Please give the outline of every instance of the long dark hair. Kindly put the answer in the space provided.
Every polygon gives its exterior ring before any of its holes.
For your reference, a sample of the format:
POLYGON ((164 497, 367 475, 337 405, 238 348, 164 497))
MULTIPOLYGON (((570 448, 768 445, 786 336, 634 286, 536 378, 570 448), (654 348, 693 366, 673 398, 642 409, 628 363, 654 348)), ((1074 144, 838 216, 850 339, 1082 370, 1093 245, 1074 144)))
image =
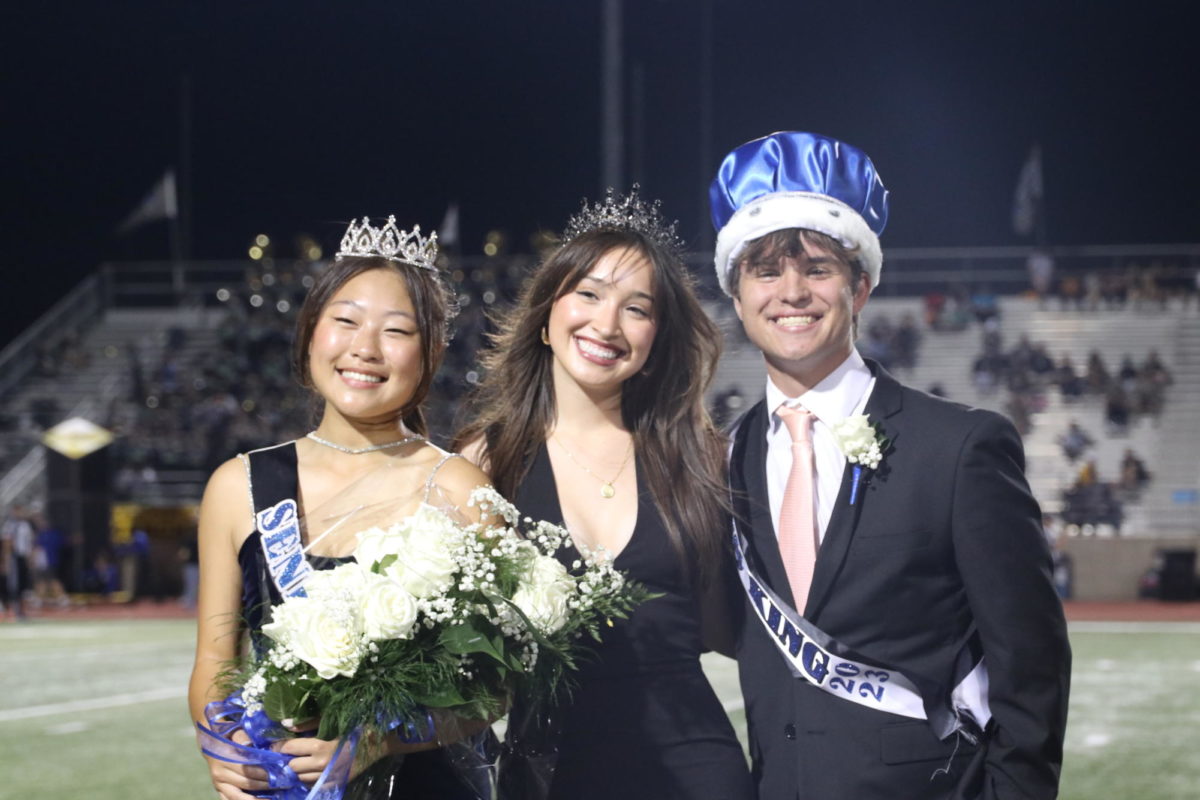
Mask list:
POLYGON ((404 282, 414 309, 421 340, 421 376, 412 396, 399 411, 399 417, 407 428, 420 435, 428 433, 421 405, 428 394, 445 352, 452 301, 444 284, 436 274, 426 269, 380 257, 348 257, 335 262, 320 275, 308 293, 298 314, 292 352, 293 368, 298 379, 305 388, 312 389, 308 350, 318 321, 326 305, 342 286, 360 274, 377 269, 389 270, 399 275, 404 282))
POLYGON ((454 437, 455 450, 482 439, 486 447, 486 467, 500 493, 513 498, 556 417, 551 349, 540 340, 554 303, 577 285, 606 253, 627 248, 644 256, 652 264, 657 331, 645 366, 622 386, 621 409, 623 423, 632 433, 648 485, 675 548, 685 562, 697 565, 699 578, 706 582, 723 546, 728 517, 724 441, 705 411, 704 398, 720 357, 721 333, 700 307, 687 269, 673 250, 637 232, 625 230, 595 230, 580 235, 550 255, 525 282, 517 305, 497 319, 498 332, 491 337, 493 346, 480 357, 487 374, 467 401, 472 418, 454 437))

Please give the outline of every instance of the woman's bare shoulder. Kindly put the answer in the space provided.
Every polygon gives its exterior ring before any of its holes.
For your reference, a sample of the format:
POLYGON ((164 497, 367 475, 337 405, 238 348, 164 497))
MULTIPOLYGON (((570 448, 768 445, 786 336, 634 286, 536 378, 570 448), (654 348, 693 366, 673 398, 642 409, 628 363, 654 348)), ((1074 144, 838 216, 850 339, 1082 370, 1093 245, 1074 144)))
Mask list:
POLYGON ((225 523, 231 529, 238 527, 235 523, 248 517, 252 513, 246 468, 240 457, 235 457, 226 461, 213 472, 206 486, 201 507, 202 520, 206 519, 210 522, 225 523))
POLYGON ((486 438, 480 435, 465 444, 461 449, 460 454, 469 462, 483 470, 489 469, 486 438))
POLYGON ((469 494, 472 490, 478 487, 491 485, 491 480, 480 468, 463 454, 445 460, 439 468, 435 479, 438 484, 453 491, 469 494))

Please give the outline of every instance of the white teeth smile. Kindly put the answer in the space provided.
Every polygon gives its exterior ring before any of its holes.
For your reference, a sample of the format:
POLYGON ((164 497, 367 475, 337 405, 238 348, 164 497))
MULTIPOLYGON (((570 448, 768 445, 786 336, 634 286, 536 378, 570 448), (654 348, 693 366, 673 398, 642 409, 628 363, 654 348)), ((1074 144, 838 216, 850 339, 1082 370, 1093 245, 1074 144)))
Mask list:
POLYGON ((816 318, 810 315, 796 316, 779 317, 775 319, 776 323, 782 326, 798 326, 812 324, 816 318))
POLYGON ((621 351, 606 348, 586 340, 581 339, 577 339, 578 347, 586 354, 591 355, 602 359, 613 360, 619 357, 621 351))
POLYGON ((347 379, 363 382, 380 383, 384 382, 384 378, 380 376, 357 372, 349 370, 341 370, 341 374, 347 379))

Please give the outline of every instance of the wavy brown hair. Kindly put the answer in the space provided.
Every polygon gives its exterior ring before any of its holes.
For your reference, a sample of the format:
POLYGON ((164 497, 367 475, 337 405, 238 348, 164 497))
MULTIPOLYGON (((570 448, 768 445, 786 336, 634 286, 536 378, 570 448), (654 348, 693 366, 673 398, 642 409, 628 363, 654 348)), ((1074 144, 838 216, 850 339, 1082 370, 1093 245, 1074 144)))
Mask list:
POLYGON ((342 286, 358 275, 377 269, 393 271, 402 278, 412 302, 421 339, 421 376, 412 396, 399 411, 399 418, 409 430, 421 435, 428 434, 422 407, 444 355, 448 336, 448 325, 453 303, 444 284, 437 275, 429 270, 379 257, 348 257, 331 264, 318 278, 308 293, 298 314, 292 352, 293 369, 300 383, 312 391, 308 350, 318 321, 326 305, 342 286))
POLYGON ((703 401, 719 360, 721 334, 699 305, 690 274, 675 251, 635 231, 597 230, 580 235, 553 253, 526 279, 517 305, 499 317, 491 348, 480 357, 487 374, 467 401, 471 421, 459 430, 452 446, 457 450, 482 439, 486 447, 486 468, 499 492, 513 499, 555 420, 555 400, 552 373, 552 351, 539 338, 556 300, 573 290, 607 252, 627 248, 644 256, 652 264, 656 333, 644 368, 623 383, 621 401, 622 422, 632 433, 644 475, 672 543, 684 564, 697 565, 687 572, 706 584, 723 548, 728 521, 724 439, 711 422, 703 401))

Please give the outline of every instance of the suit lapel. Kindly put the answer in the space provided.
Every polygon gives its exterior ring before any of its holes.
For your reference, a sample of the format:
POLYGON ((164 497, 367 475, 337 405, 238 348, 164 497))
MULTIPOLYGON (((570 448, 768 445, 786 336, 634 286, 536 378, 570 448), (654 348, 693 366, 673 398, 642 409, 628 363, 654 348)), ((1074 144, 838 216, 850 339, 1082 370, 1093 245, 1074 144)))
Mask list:
MULTIPOLYGON (((822 607, 828 602, 834 583, 844 563, 864 506, 869 500, 868 484, 878 476, 864 468, 855 504, 849 505, 853 480, 853 465, 847 464, 844 470, 836 503, 818 553, 807 604, 802 612, 807 619, 815 622, 822 607)), ((902 409, 901 385, 875 362, 867 360, 868 365, 875 377, 876 382, 864 410, 872 422, 876 422, 889 440, 888 451, 896 445, 897 434, 887 420, 902 409)))
POLYGON ((790 587, 781 558, 768 499, 766 471, 766 435, 770 417, 764 401, 759 403, 748 412, 738 427, 731 459, 730 474, 740 531, 748 542, 748 556, 755 565, 759 574, 778 595, 789 602, 793 602, 790 587))

